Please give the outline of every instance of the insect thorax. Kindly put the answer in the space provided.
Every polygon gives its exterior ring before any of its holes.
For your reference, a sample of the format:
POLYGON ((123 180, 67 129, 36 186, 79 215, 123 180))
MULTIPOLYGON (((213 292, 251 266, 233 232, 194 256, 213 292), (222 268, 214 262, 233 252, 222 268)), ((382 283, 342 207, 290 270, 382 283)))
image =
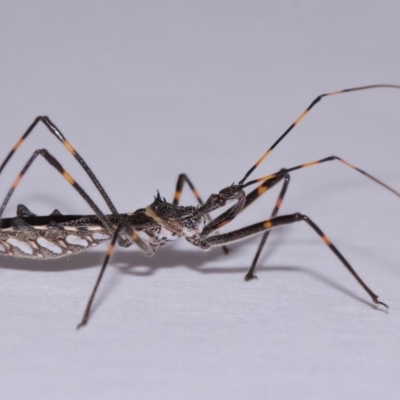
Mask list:
POLYGON ((188 239, 192 239, 200 234, 205 224, 206 219, 205 215, 198 210, 198 208, 190 206, 186 207, 182 206, 177 206, 169 203, 158 194, 152 204, 146 207, 145 212, 146 216, 150 217, 158 226, 158 232, 154 235, 161 241, 161 245, 169 241, 175 240, 180 237, 183 236, 188 239))

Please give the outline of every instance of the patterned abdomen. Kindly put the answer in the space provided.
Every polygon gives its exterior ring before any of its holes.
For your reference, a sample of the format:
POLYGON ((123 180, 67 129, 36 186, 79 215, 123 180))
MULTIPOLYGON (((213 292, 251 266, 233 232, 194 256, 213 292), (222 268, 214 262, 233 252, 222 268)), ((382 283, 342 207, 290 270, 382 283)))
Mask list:
POLYGON ((52 223, 36 226, 27 224, 22 218, 18 217, 12 220, 12 225, 4 229, 0 229, 0 254, 41 260, 58 258, 77 253, 98 245, 103 242, 111 239, 111 235, 103 227, 98 225, 81 226, 75 223, 73 227, 68 224, 60 224, 52 223))

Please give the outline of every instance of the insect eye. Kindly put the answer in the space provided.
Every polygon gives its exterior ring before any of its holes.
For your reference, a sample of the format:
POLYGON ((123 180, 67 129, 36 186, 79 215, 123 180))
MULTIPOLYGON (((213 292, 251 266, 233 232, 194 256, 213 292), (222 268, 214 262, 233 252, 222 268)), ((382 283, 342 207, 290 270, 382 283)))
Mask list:
POLYGON ((221 206, 225 205, 226 203, 226 199, 223 197, 219 196, 217 200, 217 203, 221 206))

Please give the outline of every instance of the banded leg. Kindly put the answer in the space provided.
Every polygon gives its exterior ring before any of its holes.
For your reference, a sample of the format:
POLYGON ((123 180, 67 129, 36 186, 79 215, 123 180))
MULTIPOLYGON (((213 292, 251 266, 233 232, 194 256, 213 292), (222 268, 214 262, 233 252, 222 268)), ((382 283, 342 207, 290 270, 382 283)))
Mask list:
POLYGON ((316 97, 311 103, 296 119, 286 130, 283 134, 281 134, 278 138, 272 145, 257 161, 248 171, 240 181, 238 185, 243 185, 249 176, 269 155, 273 150, 288 134, 293 128, 301 122, 301 121, 317 103, 319 103, 322 98, 352 92, 372 89, 379 88, 385 88, 400 89, 400 85, 382 84, 374 84, 376 85, 371 85, 351 88, 322 94, 316 97))
MULTIPOLYGON (((24 175, 36 158, 40 155, 64 177, 67 181, 79 194, 83 198, 96 214, 107 229, 110 235, 114 235, 114 227, 88 194, 84 190, 66 170, 62 166, 46 149, 38 149, 33 154, 23 168, 15 180, 5 198, 0 208, 0 218, 7 204, 16 188, 24 175)), ((120 237, 119 240, 119 244, 124 247, 128 246, 127 239, 120 237)))
POLYGON ((224 234, 212 236, 202 240, 198 245, 202 249, 206 250, 212 247, 224 245, 244 238, 252 236, 260 232, 273 229, 279 226, 290 224, 295 222, 304 221, 312 228, 342 263, 371 298, 375 304, 379 304, 387 308, 389 307, 384 303, 378 300, 378 296, 368 287, 344 257, 314 222, 305 215, 298 213, 288 215, 278 216, 247 227, 224 234))
POLYGON ((201 235, 201 239, 205 238, 212 232, 216 233, 215 231, 227 224, 231 221, 241 212, 269 189, 282 180, 286 174, 286 170, 281 170, 282 174, 278 174, 269 178, 265 179, 261 185, 247 195, 246 196, 243 190, 243 186, 233 184, 233 185, 223 189, 217 194, 213 194, 209 197, 204 205, 199 208, 202 213, 207 213, 224 206, 229 200, 237 200, 237 203, 217 217, 203 228, 201 235))
MULTIPOLYGON (((235 205, 222 214, 209 224, 205 226, 201 234, 201 238, 205 238, 213 231, 215 235, 219 235, 215 230, 225 225, 235 218, 240 213, 268 190, 284 179, 284 183, 272 213, 271 218, 277 215, 290 180, 290 177, 288 173, 284 172, 284 173, 270 178, 266 180, 254 190, 245 196, 243 191, 240 187, 233 185, 232 186, 222 190, 218 195, 212 195, 207 201, 209 208, 214 209, 225 204, 228 199, 237 199, 238 201, 235 205)), ((254 274, 253 274, 260 254, 265 244, 269 234, 269 231, 264 233, 251 266, 245 277, 245 281, 255 278, 254 274)), ((207 209, 207 204, 203 207, 207 209)), ((197 244, 195 240, 194 244, 197 244)))
POLYGON ((138 245, 147 255, 151 255, 155 252, 147 245, 142 241, 138 235, 132 228, 129 224, 122 222, 117 227, 113 235, 112 240, 109 246, 100 271, 93 288, 84 312, 81 322, 77 325, 77 329, 79 329, 87 324, 89 318, 92 305, 99 286, 109 261, 111 256, 114 251, 116 241, 120 234, 124 231, 129 235, 130 244, 127 247, 131 246, 134 243, 138 245))
POLYGON ((39 122, 42 122, 48 129, 64 146, 73 157, 77 160, 89 177, 105 201, 107 205, 113 214, 118 214, 117 210, 113 204, 110 198, 92 171, 80 155, 74 148, 66 139, 59 129, 55 126, 47 116, 38 116, 28 128, 22 136, 17 142, 7 156, 3 162, 0 167, 0 175, 3 170, 11 158, 29 135, 34 129, 39 122))
POLYGON ((179 203, 184 183, 186 182, 193 194, 196 199, 200 205, 203 205, 204 203, 199 194, 190 180, 186 174, 182 173, 178 176, 178 178, 174 195, 173 202, 172 204, 177 206, 179 203))
POLYGON ((393 188, 388 185, 365 171, 355 166, 343 159, 339 157, 335 156, 330 156, 316 161, 306 163, 293 167, 281 170, 276 173, 265 176, 248 182, 243 185, 242 188, 270 179, 278 177, 290 172, 301 169, 322 164, 329 161, 339 161, 346 166, 362 174, 381 186, 388 190, 400 198, 400 193, 393 188))
MULTIPOLYGON (((245 280, 247 281, 258 278, 254 273, 259 257, 264 247, 269 235, 270 231, 271 230, 267 230, 263 235, 249 270, 245 276, 245 280)), ((281 190, 278 197, 270 218, 274 218, 277 214, 279 210, 288 187, 290 180, 290 174, 285 174, 280 177, 285 179, 281 190)), ((255 190, 248 195, 247 194, 247 198, 251 198, 254 192, 257 196, 256 199, 263 194, 265 190, 263 185, 267 185, 270 181, 266 181, 255 190)), ((246 203, 245 207, 248 205, 246 203)))
MULTIPOLYGON (((178 178, 175 191, 173 200, 173 204, 177 206, 179 203, 184 183, 186 182, 188 185, 194 196, 200 205, 201 206, 205 205, 201 197, 195 188, 193 184, 186 174, 182 173, 178 176, 178 178)), ((225 254, 228 254, 229 252, 228 248, 226 246, 222 246, 222 248, 225 254)), ((212 222, 212 220, 208 213, 206 213, 206 216, 209 222, 212 222)))

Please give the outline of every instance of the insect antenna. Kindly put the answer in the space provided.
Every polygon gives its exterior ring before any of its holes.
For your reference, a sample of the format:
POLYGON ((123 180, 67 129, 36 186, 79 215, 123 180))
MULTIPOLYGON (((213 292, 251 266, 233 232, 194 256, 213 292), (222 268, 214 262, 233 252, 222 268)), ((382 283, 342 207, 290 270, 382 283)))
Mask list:
POLYGON ((286 169, 281 170, 276 173, 272 174, 252 180, 242 185, 242 188, 277 177, 288 173, 297 170, 313 166, 319 165, 325 162, 332 161, 339 161, 346 166, 362 174, 381 186, 388 190, 392 193, 398 197, 400 197, 400 193, 396 190, 382 181, 378 179, 372 175, 341 158, 336 156, 331 156, 323 159, 311 162, 306 163, 293 167, 286 169))
POLYGON ((257 161, 248 171, 244 176, 239 182, 239 185, 243 185, 252 172, 267 158, 272 151, 288 134, 293 128, 301 122, 301 121, 317 103, 319 103, 322 98, 352 92, 371 89, 380 88, 385 88, 400 89, 400 85, 384 84, 375 84, 373 85, 363 86, 346 89, 332 92, 328 92, 320 95, 315 98, 311 103, 296 119, 286 130, 273 144, 257 161))

